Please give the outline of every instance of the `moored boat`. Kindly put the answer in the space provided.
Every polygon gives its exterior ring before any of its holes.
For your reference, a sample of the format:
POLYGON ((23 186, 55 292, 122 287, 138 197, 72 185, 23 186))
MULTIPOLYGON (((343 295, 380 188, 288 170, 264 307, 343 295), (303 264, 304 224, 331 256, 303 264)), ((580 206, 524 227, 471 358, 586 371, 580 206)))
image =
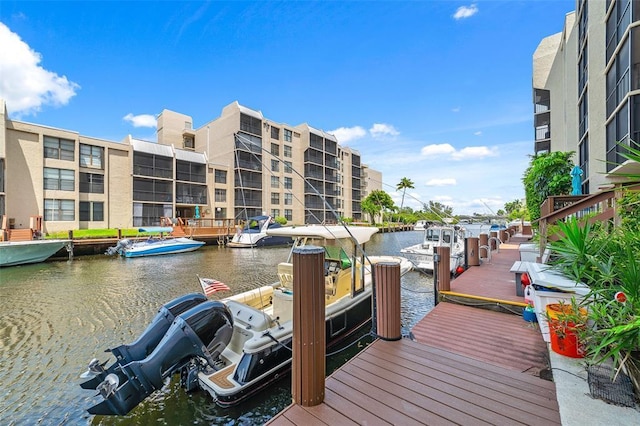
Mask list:
POLYGON ((65 246, 70 250, 71 246, 71 240, 54 239, 50 240, 42 239, 44 240, 12 241, 0 242, 0 267, 13 266, 26 264, 43 262, 52 256, 65 246))
MULTIPOLYGON (((92 378, 85 387, 101 390, 103 401, 88 410, 94 414, 123 414, 143 400, 149 393, 145 390, 142 397, 132 394, 130 382, 141 373, 140 365, 152 364, 159 367, 164 378, 179 370, 182 384, 187 390, 203 389, 211 395, 218 405, 225 407, 240 403, 281 376, 290 369, 293 331, 293 248, 288 259, 278 265, 278 282, 219 300, 219 314, 213 317, 201 344, 195 341, 194 345, 204 348, 212 336, 220 336, 212 353, 194 352, 185 345, 174 350, 167 345, 177 337, 169 335, 176 323, 192 314, 180 313, 162 339, 142 337, 138 340, 151 342, 134 359, 118 359, 115 366, 104 369, 104 365, 94 360, 90 368, 102 381, 92 378), (159 351, 164 352, 170 361, 159 361, 159 351), (229 312, 231 320, 226 322, 222 306, 229 312), (179 350, 186 351, 182 357, 174 352, 179 350), (133 406, 121 401, 135 401, 133 406)), ((362 254, 364 245, 379 229, 372 227, 317 226, 278 228, 269 232, 295 238, 294 248, 309 244, 325 249, 325 295, 326 339, 328 349, 359 329, 370 321, 372 304, 372 264, 380 262, 400 262, 401 275, 412 269, 409 260, 395 256, 375 256, 368 258, 362 254), (345 241, 351 241, 351 247, 346 247, 345 241)), ((137 380, 153 384, 158 380, 143 378, 137 380)), ((166 322, 156 330, 159 335, 166 327, 166 322)))
POLYGON ((237 248, 247 248, 268 246, 287 245, 292 243, 291 237, 268 234, 268 230, 276 229, 283 227, 270 216, 256 216, 248 219, 244 227, 239 229, 227 244, 228 247, 237 248))
POLYGON ((166 236, 173 231, 173 227, 141 227, 137 232, 150 234, 149 237, 143 240, 135 241, 125 238, 118 241, 117 245, 109 248, 105 254, 110 255, 118 254, 124 257, 130 258, 157 255, 182 253, 194 251, 205 245, 205 242, 195 240, 185 237, 178 237, 166 236))
POLYGON ((450 269, 453 274, 458 267, 463 265, 464 261, 464 241, 465 233, 464 228, 456 225, 433 225, 426 228, 423 235, 423 242, 401 249, 402 255, 407 257, 414 264, 415 268, 426 271, 434 271, 434 254, 435 248, 445 246, 450 248, 450 269))

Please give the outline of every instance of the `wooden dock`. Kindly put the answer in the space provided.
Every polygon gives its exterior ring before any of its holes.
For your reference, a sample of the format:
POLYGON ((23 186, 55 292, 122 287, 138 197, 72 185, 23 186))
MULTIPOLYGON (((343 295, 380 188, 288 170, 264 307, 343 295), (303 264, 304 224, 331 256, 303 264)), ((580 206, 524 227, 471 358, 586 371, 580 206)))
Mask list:
POLYGON ((522 297, 515 296, 515 281, 509 267, 519 258, 518 241, 514 238, 514 243, 501 245, 499 252, 494 251, 491 261, 470 269, 451 282, 451 291, 442 295, 447 302, 440 303, 412 329, 415 340, 375 341, 325 380, 325 402, 312 408, 292 404, 271 420, 269 425, 400 424, 443 424, 556 425, 561 424, 554 383, 539 377, 548 369, 547 348, 537 327, 526 322, 518 315, 477 308, 498 306, 504 311, 521 309, 522 297))

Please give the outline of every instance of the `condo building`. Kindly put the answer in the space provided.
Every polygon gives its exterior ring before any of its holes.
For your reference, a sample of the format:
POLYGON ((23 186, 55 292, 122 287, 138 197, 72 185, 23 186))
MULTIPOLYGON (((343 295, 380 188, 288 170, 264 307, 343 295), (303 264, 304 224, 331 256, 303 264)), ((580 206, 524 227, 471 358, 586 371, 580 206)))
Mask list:
POLYGON ((566 15, 563 31, 542 39, 533 56, 534 140, 534 154, 556 151, 575 151, 575 163, 582 169, 582 192, 587 195, 622 180, 615 175, 622 173, 640 173, 637 163, 626 159, 621 155, 627 146, 638 148, 640 140, 640 0, 617 0, 597 1, 577 0, 576 11, 566 15))
POLYGON ((157 116, 157 142, 142 141, 128 136, 118 142, 83 136, 77 132, 9 119, 4 101, 0 100, 0 213, 7 227, 30 228, 34 217, 42 217, 43 232, 106 228, 127 228, 160 224, 160 218, 203 218, 244 220, 249 217, 263 214, 286 218, 289 224, 335 223, 341 217, 364 220, 361 202, 371 191, 382 188, 382 174, 365 166, 358 151, 340 146, 335 136, 305 124, 293 126, 265 118, 262 113, 234 102, 223 108, 220 116, 195 129, 191 116, 165 109, 157 116))

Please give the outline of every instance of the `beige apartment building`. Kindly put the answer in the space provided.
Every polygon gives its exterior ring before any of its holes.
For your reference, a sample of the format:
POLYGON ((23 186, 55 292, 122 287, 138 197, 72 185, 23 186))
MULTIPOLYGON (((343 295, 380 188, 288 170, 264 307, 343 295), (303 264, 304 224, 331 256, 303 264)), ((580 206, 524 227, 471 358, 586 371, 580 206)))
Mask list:
POLYGON ((194 218, 197 210, 202 218, 243 220, 252 216, 264 214, 285 217, 290 224, 335 222, 340 217, 364 220, 360 202, 370 191, 382 188, 382 175, 364 165, 358 151, 339 145, 335 136, 305 124, 293 126, 268 120, 261 113, 234 102, 224 107, 220 116, 195 129, 191 116, 167 110, 162 111, 157 122, 157 142, 140 141, 129 136, 118 142, 83 136, 77 132, 8 119, 4 101, 0 100, 0 215, 6 216, 10 227, 28 228, 33 216, 42 216, 44 232, 97 228, 126 228, 159 224, 161 217, 194 218))
POLYGON ((620 155, 625 146, 639 146, 640 138, 640 0, 609 0, 605 2, 576 0, 576 11, 566 15, 563 31, 542 39, 533 56, 533 81, 535 144, 534 154, 555 151, 576 151, 575 162, 582 170, 582 193, 593 193, 620 180, 613 173, 639 172, 638 163, 629 161, 620 155))

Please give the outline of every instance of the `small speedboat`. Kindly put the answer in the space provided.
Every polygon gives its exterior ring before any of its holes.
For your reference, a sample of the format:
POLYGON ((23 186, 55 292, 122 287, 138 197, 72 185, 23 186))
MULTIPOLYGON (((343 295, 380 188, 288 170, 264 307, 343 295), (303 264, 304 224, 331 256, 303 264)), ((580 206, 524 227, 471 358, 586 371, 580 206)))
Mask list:
POLYGON ((128 258, 167 254, 172 254, 189 252, 194 251, 205 245, 205 242, 199 241, 184 237, 174 237, 165 235, 173 231, 173 227, 142 227, 137 232, 150 234, 148 238, 143 240, 135 241, 128 239, 123 239, 119 240, 116 246, 108 248, 105 254, 110 255, 118 254, 128 258))
MULTIPOLYGON (((163 387, 162 379, 179 372, 182 386, 188 391, 201 389, 210 394, 218 405, 226 407, 238 404, 279 378, 291 368, 293 329, 293 247, 288 259, 277 266, 278 282, 260 287, 213 302, 196 295, 185 295, 163 306, 153 322, 134 343, 110 349, 117 359, 111 366, 94 359, 82 377, 88 380, 80 385, 86 389, 96 389, 102 397, 101 401, 89 409, 90 414, 126 414, 154 391, 163 387)), ((371 266, 379 262, 399 262, 401 275, 412 269, 408 259, 396 256, 365 256, 363 246, 379 229, 374 227, 314 226, 277 228, 268 232, 295 239, 294 248, 309 245, 325 248, 324 284, 326 335, 328 349, 370 322, 372 314, 373 275, 371 266)))
POLYGON ((0 267, 21 265, 26 264, 43 262, 50 257, 66 246, 69 252, 72 248, 72 244, 71 240, 62 240, 58 239, 47 240, 14 241, 0 242, 0 267))
POLYGON ((434 269, 434 248, 445 246, 450 248, 450 269, 452 273, 455 273, 458 267, 463 265, 464 261, 464 241, 465 233, 464 228, 456 225, 432 225, 425 229, 422 242, 405 248, 401 249, 401 254, 413 262, 416 269, 432 272, 434 269))
POLYGON ((278 223, 270 216, 256 216, 248 219, 246 224, 243 228, 239 229, 227 244, 228 247, 237 248, 247 248, 268 246, 289 245, 293 242, 292 238, 268 234, 267 231, 273 229, 281 228, 283 226, 278 223))

